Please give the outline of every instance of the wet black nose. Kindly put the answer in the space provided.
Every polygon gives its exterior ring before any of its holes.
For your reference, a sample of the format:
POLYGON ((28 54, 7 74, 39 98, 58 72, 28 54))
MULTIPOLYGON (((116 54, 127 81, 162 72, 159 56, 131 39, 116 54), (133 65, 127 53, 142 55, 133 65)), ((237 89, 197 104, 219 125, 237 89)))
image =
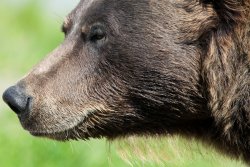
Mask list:
POLYGON ((3 99, 16 114, 22 114, 29 111, 30 105, 31 97, 29 97, 26 93, 25 95, 24 89, 19 87, 20 86, 13 86, 9 88, 3 93, 3 99))

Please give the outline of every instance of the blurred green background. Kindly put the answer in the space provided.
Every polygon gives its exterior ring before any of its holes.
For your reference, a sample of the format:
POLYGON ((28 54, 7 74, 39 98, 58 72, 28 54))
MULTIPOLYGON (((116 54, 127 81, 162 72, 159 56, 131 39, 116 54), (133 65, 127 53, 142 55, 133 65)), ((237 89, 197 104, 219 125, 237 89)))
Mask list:
MULTIPOLYGON (((205 147, 191 139, 184 139, 177 137, 161 138, 156 139, 148 138, 137 139, 133 137, 126 140, 118 140, 114 142, 109 142, 105 140, 98 140, 71 142, 64 143, 33 137, 27 132, 23 130, 17 118, 4 103, 0 99, 0 167, 84 167, 107 167, 144 166, 148 167, 155 166, 178 167, 244 167, 242 163, 220 155, 211 148, 205 147)), ((64 36, 60 31, 61 24, 66 14, 77 4, 78 0, 0 0, 0 7, 0 94, 2 94, 3 90, 14 83, 24 75, 27 71, 53 49, 62 41, 64 36)))

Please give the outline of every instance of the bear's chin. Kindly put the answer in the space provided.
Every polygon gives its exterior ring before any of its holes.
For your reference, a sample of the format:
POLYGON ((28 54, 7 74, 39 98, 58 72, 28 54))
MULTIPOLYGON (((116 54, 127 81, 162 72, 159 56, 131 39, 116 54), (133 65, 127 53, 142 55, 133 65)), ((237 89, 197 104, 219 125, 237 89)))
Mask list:
POLYGON ((22 118, 24 117, 19 117, 20 122, 25 130, 29 132, 32 135, 38 137, 43 137, 51 139, 60 141, 75 140, 86 140, 90 138, 91 137, 95 138, 95 136, 100 137, 98 130, 94 128, 96 125, 91 121, 90 120, 95 117, 96 113, 97 114, 98 110, 87 110, 83 116, 82 117, 82 118, 77 121, 73 122, 71 122, 71 126, 67 129, 59 128, 57 128, 61 126, 55 124, 55 125, 56 126, 45 129, 43 125, 47 123, 45 122, 40 122, 36 125, 34 125, 35 120, 29 119, 31 120, 22 118), (90 131, 94 131, 96 135, 90 133, 90 131))
MULTIPOLYGON (((63 131, 47 132, 49 133, 44 132, 34 131, 29 131, 30 134, 36 137, 42 137, 51 139, 60 141, 77 140, 86 140, 92 137, 87 131, 82 131, 84 130, 79 131, 80 127, 77 127, 81 125, 80 124, 75 127, 63 131)), ((82 123, 81 124, 82 126, 82 123)))

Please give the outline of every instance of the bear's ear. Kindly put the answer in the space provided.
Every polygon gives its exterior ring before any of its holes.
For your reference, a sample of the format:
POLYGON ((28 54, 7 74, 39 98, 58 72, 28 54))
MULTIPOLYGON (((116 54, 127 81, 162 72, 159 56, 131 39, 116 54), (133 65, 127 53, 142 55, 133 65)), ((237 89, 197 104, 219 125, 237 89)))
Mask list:
POLYGON ((199 0, 202 5, 207 6, 212 6, 219 18, 222 23, 225 23, 229 25, 232 24, 236 23, 236 24, 241 22, 245 20, 245 13, 246 11, 249 7, 249 0, 199 0))

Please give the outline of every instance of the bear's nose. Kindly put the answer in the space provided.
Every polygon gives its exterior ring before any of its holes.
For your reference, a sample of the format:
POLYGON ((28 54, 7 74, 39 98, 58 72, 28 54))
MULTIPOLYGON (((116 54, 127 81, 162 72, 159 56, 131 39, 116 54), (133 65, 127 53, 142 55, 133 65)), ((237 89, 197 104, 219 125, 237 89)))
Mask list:
POLYGON ((29 111, 31 99, 32 98, 24 93, 24 89, 19 87, 20 86, 13 86, 9 88, 3 93, 3 99, 15 113, 19 115, 29 111))

